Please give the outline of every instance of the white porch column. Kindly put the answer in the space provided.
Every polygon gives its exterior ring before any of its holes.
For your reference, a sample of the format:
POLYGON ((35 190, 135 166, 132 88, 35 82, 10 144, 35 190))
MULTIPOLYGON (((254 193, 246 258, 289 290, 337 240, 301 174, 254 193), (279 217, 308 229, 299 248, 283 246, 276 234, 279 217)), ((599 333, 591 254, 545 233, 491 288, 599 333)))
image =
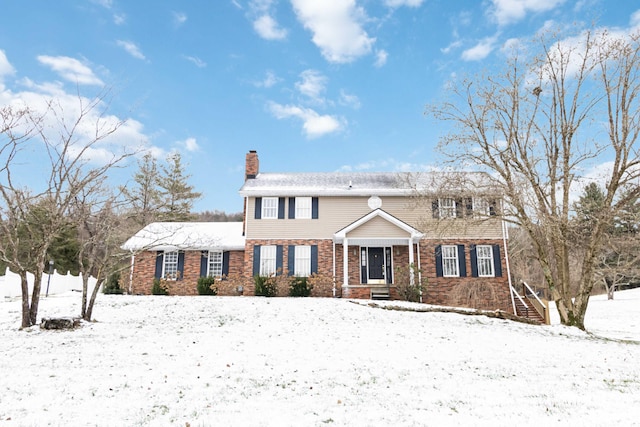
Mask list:
POLYGON ((343 244, 343 286, 348 286, 348 239, 344 237, 343 244))
POLYGON ((415 284, 414 272, 414 268, 411 267, 415 265, 414 257, 413 238, 414 237, 408 238, 409 242, 409 260, 410 280, 410 284, 413 285, 415 284))

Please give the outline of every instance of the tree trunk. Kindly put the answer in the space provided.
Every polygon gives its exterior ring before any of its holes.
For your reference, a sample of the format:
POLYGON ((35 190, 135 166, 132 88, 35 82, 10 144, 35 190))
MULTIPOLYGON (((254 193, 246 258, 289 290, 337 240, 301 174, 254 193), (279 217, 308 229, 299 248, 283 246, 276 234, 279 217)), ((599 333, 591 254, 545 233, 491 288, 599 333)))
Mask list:
POLYGON ((92 312, 95 302, 99 289, 102 284, 103 280, 102 278, 98 278, 95 286, 92 292, 91 296, 89 300, 85 314, 83 315, 83 319, 87 321, 91 321, 92 316, 92 312))
POLYGON ((37 274, 37 272, 34 276, 34 285, 32 295, 29 315, 30 319, 31 325, 35 325, 37 322, 37 318, 41 288, 41 284, 42 274, 37 274))
POLYGON ((21 282, 22 308, 22 320, 21 327, 24 328, 32 326, 30 314, 29 295, 28 288, 27 271, 20 271, 19 274, 21 282))

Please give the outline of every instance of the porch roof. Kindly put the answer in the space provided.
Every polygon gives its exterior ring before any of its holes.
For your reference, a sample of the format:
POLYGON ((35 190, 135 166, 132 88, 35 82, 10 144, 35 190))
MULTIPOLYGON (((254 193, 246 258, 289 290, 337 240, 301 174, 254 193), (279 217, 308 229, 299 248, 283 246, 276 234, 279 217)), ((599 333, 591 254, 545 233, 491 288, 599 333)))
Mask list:
POLYGON ((418 241, 425 235, 413 227, 381 209, 379 208, 374 210, 345 227, 334 234, 334 241, 337 243, 342 243, 347 236, 347 234, 375 218, 382 218, 410 235, 407 237, 402 237, 382 238, 378 236, 372 236, 370 239, 361 237, 354 239, 354 242, 361 242, 356 244, 361 244, 364 242, 370 243, 374 241, 380 241, 393 242, 390 244, 395 244, 408 243, 409 240, 418 241))
POLYGON ((122 248, 133 252, 147 250, 244 250, 246 240, 242 234, 243 228, 242 222, 156 222, 148 225, 126 241, 122 248))

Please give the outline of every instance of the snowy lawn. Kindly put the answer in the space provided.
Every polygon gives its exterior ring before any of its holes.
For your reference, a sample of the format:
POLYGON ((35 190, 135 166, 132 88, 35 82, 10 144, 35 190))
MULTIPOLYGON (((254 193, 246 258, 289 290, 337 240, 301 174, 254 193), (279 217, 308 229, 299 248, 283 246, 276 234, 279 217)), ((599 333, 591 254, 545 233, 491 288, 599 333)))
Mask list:
MULTIPOLYGON (((19 330, 20 301, 0 302, 0 426, 134 426, 138 425, 217 426, 370 426, 477 425, 506 426, 586 425, 619 426, 640 425, 640 290, 618 292, 613 302, 597 296, 589 306, 587 325, 596 335, 560 326, 533 326, 479 316, 391 311, 339 299, 303 299, 243 297, 183 297, 99 296, 95 310, 95 321, 73 331, 19 330)), ((66 316, 79 314, 80 295, 75 293, 41 300, 40 317, 66 316)))

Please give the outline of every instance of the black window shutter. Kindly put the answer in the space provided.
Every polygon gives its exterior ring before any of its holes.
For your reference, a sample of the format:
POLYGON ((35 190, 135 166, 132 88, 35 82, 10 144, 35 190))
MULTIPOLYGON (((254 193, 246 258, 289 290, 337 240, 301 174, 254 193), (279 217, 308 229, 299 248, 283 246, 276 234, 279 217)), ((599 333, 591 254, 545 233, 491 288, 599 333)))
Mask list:
POLYGON ((455 199, 456 214, 456 218, 462 218, 463 216, 463 200, 461 199, 455 199))
POLYGON ((223 254, 222 274, 224 276, 228 276, 229 272, 229 266, 230 252, 226 251, 223 254))
POLYGON ((471 271, 472 277, 478 277, 477 255, 476 246, 475 244, 471 244, 470 247, 470 257, 471 271))
POLYGON ((200 272, 200 277, 204 277, 207 276, 208 264, 208 251, 201 251, 200 272))
POLYGON ((162 274, 164 258, 164 252, 162 251, 158 251, 156 255, 155 270, 155 272, 154 277, 158 279, 162 278, 162 274))
POLYGON ((432 202, 432 217, 436 219, 440 217, 439 212, 439 201, 438 199, 434 199, 432 202))
POLYGON ((287 266, 288 270, 288 275, 290 275, 291 276, 295 274, 295 246, 293 245, 289 245, 288 248, 288 262, 287 266))
POLYGON ((465 250, 464 245, 457 245, 458 249, 458 255, 459 269, 460 277, 465 277, 467 276, 466 267, 466 263, 465 250))
POLYGON ((319 217, 319 208, 318 197, 312 197, 312 219, 318 219, 319 217))
POLYGON ((291 197, 289 198, 288 213, 288 218, 291 219, 295 219, 295 197, 291 197))
POLYGON ((443 277, 442 251, 441 246, 442 245, 437 245, 435 251, 435 258, 436 276, 439 277, 443 277))
POLYGON ((262 198, 261 197, 257 197, 255 200, 255 219, 261 219, 262 202, 262 198))
POLYGON ((284 197, 280 197, 278 200, 278 219, 284 219, 285 217, 285 199, 284 197))
POLYGON ((283 264, 283 246, 281 245, 277 245, 276 248, 276 275, 280 275, 282 274, 283 264))
POLYGON ((495 277, 502 277, 502 270, 500 254, 500 246, 498 245, 493 245, 493 253, 494 269, 494 273, 495 277))
POLYGON ((181 280, 183 279, 184 269, 184 263, 185 253, 181 250, 178 255, 178 259, 177 270, 178 275, 177 280, 181 280))
POLYGON ((253 249, 253 276, 259 275, 260 273, 260 245, 255 245, 253 249))
POLYGON ((318 246, 316 245, 312 245, 311 248, 311 274, 317 274, 318 272, 318 246))

